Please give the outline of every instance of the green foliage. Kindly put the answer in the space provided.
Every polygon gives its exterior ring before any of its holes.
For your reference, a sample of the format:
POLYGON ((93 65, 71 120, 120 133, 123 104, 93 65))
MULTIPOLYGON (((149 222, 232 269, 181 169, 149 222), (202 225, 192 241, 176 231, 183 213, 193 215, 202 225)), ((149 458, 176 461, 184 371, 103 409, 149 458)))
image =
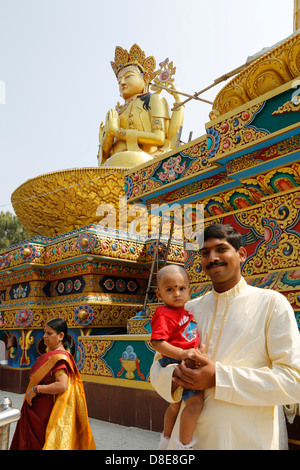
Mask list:
POLYGON ((6 212, 0 212, 0 252, 5 250, 11 246, 15 244, 30 238, 22 225, 17 217, 8 211, 6 212))

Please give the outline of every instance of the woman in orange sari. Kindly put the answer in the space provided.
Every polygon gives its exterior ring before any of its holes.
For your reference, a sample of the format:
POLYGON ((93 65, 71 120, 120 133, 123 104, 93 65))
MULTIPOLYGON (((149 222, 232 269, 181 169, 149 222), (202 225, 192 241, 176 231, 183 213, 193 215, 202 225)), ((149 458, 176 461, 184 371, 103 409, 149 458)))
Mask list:
POLYGON ((95 450, 94 441, 88 420, 86 401, 82 381, 73 357, 65 348, 67 333, 67 326, 65 321, 61 319, 52 319, 45 325, 44 334, 44 341, 48 351, 36 360, 30 372, 29 383, 26 391, 25 398, 21 411, 21 417, 17 424, 10 450, 95 450))

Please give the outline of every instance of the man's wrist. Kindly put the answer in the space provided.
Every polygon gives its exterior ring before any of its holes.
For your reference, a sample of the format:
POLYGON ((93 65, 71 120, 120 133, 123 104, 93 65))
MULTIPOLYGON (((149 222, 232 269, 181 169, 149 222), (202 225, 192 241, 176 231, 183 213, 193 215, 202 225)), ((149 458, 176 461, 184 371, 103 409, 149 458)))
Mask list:
POLYGON ((184 360, 184 356, 185 350, 181 349, 180 356, 179 358, 181 361, 184 360))

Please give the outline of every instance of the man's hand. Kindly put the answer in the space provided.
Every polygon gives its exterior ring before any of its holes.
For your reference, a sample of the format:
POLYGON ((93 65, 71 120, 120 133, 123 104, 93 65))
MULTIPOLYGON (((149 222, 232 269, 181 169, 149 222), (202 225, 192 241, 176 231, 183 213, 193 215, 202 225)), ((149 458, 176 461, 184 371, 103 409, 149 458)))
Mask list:
POLYGON ((192 349, 182 350, 182 351, 180 359, 185 361, 185 360, 189 359, 195 361, 195 362, 199 362, 198 360, 201 355, 201 353, 199 349, 195 349, 191 348, 192 349))
POLYGON ((180 359, 185 361, 184 362, 186 367, 192 368, 196 368, 200 365, 199 359, 199 357, 201 361, 201 356, 203 353, 205 349, 205 345, 203 344, 197 349, 193 348, 185 350, 182 350, 182 353, 180 359))
POLYGON ((204 390, 215 386, 215 366, 214 362, 210 360, 204 353, 201 357, 197 358, 197 362, 201 365, 195 369, 191 369, 185 366, 184 360, 183 362, 175 367, 172 380, 175 387, 181 386, 187 389, 204 390))

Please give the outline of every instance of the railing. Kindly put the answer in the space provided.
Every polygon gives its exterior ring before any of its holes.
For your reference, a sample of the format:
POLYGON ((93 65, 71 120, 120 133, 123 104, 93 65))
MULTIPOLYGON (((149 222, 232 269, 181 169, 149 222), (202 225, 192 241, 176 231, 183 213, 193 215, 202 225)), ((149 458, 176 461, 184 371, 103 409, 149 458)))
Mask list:
POLYGON ((0 405, 0 450, 7 450, 9 442, 10 424, 16 421, 20 418, 20 410, 12 408, 12 401, 6 397, 1 400, 0 405))

